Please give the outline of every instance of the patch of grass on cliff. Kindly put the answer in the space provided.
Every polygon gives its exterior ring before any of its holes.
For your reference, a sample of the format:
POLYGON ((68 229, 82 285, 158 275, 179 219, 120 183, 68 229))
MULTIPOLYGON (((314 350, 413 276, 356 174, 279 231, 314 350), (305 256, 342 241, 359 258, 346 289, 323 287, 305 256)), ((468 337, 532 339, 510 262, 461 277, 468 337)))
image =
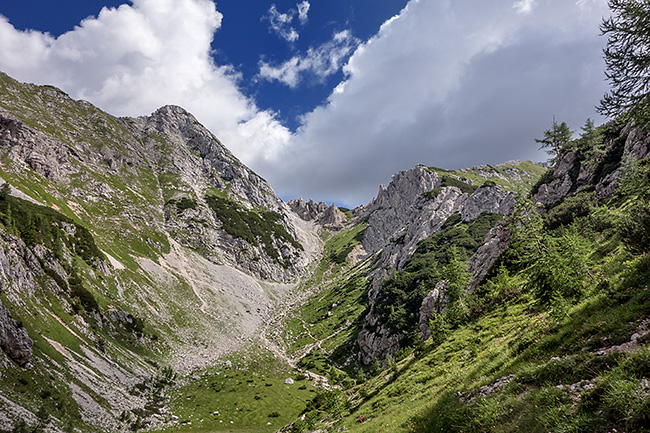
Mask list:
POLYGON ((295 353, 309 344, 319 341, 319 346, 329 355, 335 352, 338 348, 346 343, 355 341, 362 324, 362 315, 368 305, 367 294, 369 283, 364 276, 357 274, 349 278, 327 284, 325 289, 302 305, 286 323, 286 328, 290 334, 289 351, 295 353))
MULTIPOLYGON (((492 165, 488 165, 477 168, 479 169, 446 170, 434 167, 429 167, 428 169, 444 177, 453 178, 464 183, 471 183, 474 187, 482 185, 486 179, 485 174, 477 174, 481 171, 487 172, 489 176, 487 179, 491 180, 497 185, 509 191, 520 192, 529 190, 546 170, 542 165, 528 161, 523 161, 519 163, 492 165)), ((448 186, 457 186, 449 184, 448 186)))
POLYGON ((0 193, 0 223, 11 233, 20 237, 28 246, 32 247, 38 244, 42 244, 52 251, 58 258, 63 252, 64 243, 69 250, 75 253, 91 266, 95 266, 97 260, 106 260, 105 256, 96 245, 93 237, 89 230, 53 209, 48 207, 38 205, 9 195, 5 187, 0 193), (74 234, 68 234, 64 224, 72 225, 74 234))
POLYGON ((252 245, 261 245, 266 254, 277 262, 281 263, 281 257, 274 244, 274 239, 279 239, 302 251, 302 245, 293 238, 280 223, 282 216, 275 212, 265 210, 255 211, 248 210, 234 201, 226 198, 208 194, 206 201, 218 219, 223 224, 222 228, 233 237, 242 239, 252 245))

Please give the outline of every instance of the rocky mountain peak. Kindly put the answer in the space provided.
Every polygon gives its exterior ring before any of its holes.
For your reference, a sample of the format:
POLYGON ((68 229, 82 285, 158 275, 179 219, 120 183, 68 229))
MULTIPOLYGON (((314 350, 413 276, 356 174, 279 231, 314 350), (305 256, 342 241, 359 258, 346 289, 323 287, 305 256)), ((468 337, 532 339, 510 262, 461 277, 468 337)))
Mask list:
MULTIPOLYGON (((517 167, 520 163, 512 163, 515 180, 503 174, 504 168, 485 167, 478 170, 438 171, 421 166, 396 174, 389 186, 380 188, 379 194, 363 211, 368 223, 362 243, 363 247, 368 254, 379 253, 378 268, 374 274, 369 295, 371 309, 365 318, 365 324, 358 335, 357 340, 360 350, 359 356, 362 363, 369 364, 378 359, 383 360, 387 354, 394 354, 400 347, 401 336, 394 333, 380 321, 375 311, 375 304, 381 297, 382 283, 396 271, 403 269, 422 241, 440 232, 447 220, 454 214, 459 214, 459 221, 471 222, 484 213, 507 215, 514 211, 516 194, 493 182, 484 182, 478 185, 468 177, 486 179, 502 176, 507 183, 515 183, 528 176, 524 170, 517 167)), ((477 259, 472 260, 472 274, 480 280, 494 260, 507 244, 508 238, 502 229, 488 235, 485 246, 478 254, 477 259)), ((429 310, 430 303, 444 299, 441 286, 436 294, 430 296, 425 309, 429 310)), ((425 325, 428 319, 423 319, 425 325)))
POLYGON ((346 225, 347 219, 344 213, 334 204, 328 205, 323 202, 316 202, 310 199, 307 203, 301 198, 288 202, 288 207, 305 221, 312 221, 317 224, 331 230, 340 230, 346 225))
POLYGON ((371 203, 367 206, 366 211, 370 213, 381 207, 391 207, 397 209, 403 208, 414 204, 419 198, 421 194, 440 186, 440 179, 437 173, 431 171, 423 166, 419 165, 414 168, 396 173, 387 187, 381 185, 378 193, 371 203))

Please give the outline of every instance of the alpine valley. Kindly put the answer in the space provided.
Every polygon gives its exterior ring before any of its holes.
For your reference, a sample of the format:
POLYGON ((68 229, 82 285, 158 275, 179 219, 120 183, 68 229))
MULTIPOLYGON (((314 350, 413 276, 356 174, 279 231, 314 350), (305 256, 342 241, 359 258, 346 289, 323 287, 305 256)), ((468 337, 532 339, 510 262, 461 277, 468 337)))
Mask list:
POLYGON ((455 171, 421 165, 396 174, 369 204, 351 210, 300 199, 285 204, 266 181, 242 164, 216 137, 180 106, 164 106, 149 116, 117 119, 84 101, 75 101, 57 88, 21 83, 0 73, 0 359, 0 431, 15 432, 459 432, 650 432, 650 255, 650 132, 630 121, 613 121, 597 127, 588 120, 579 138, 565 142, 550 165, 517 160, 455 171))

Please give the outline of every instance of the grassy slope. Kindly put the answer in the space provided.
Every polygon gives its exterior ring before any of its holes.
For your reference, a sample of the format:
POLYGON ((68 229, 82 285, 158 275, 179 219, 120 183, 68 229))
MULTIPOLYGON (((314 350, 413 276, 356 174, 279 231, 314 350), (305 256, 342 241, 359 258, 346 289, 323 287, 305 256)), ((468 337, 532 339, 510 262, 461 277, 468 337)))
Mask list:
MULTIPOLYGON (((370 379, 344 392, 339 398, 343 411, 341 417, 314 410, 314 419, 326 419, 325 424, 313 426, 334 431, 341 427, 353 432, 430 432, 447 431, 470 432, 532 432, 565 431, 605 432, 610 430, 642 432, 649 421, 650 391, 647 384, 650 377, 648 337, 641 341, 643 348, 631 353, 622 353, 610 348, 629 342, 639 323, 650 315, 650 294, 646 284, 650 278, 650 259, 646 256, 627 262, 624 269, 611 270, 606 277, 613 282, 609 290, 593 289, 583 300, 554 313, 538 306, 529 294, 520 292, 524 281, 521 276, 501 277, 499 292, 491 295, 501 299, 487 311, 452 331, 439 346, 430 340, 421 348, 370 379), (497 387, 492 395, 480 395, 479 388, 507 378, 502 388, 497 387)), ((605 268, 618 260, 623 261, 627 254, 620 250, 601 265, 605 268)))
POLYGON ((517 161, 494 165, 488 165, 471 168, 452 171, 435 167, 428 167, 429 170, 438 174, 444 177, 449 177, 472 185, 478 187, 488 180, 502 187, 506 190, 521 193, 527 192, 547 170, 542 165, 528 161, 517 161))
POLYGON ((649 217, 637 203, 647 203, 648 161, 640 161, 633 177, 636 183, 623 185, 620 192, 607 203, 599 205, 588 188, 550 211, 544 220, 546 234, 569 252, 586 270, 576 281, 578 295, 558 298, 550 305, 540 304, 531 285, 531 265, 520 262, 527 246, 513 245, 500 261, 501 265, 465 302, 468 307, 466 319, 458 326, 410 351, 405 351, 395 364, 336 396, 337 410, 331 406, 314 409, 287 431, 297 432, 320 428, 325 431, 378 432, 542 432, 555 431, 578 432, 650 432, 650 365, 649 334, 632 343, 634 334, 650 327, 650 256, 629 250, 628 240, 649 235, 640 228, 626 239, 621 228, 631 221, 647 221, 649 217), (567 246, 573 242, 579 244, 573 251, 567 246))

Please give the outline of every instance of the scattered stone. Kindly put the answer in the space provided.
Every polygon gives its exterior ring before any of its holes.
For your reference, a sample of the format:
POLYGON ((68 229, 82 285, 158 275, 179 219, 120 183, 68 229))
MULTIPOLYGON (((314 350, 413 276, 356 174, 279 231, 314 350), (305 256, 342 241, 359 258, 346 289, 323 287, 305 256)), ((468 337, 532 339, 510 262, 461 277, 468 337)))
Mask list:
POLYGON ((293 379, 289 378, 285 379, 284 383, 288 385, 293 385, 294 383, 293 379))

